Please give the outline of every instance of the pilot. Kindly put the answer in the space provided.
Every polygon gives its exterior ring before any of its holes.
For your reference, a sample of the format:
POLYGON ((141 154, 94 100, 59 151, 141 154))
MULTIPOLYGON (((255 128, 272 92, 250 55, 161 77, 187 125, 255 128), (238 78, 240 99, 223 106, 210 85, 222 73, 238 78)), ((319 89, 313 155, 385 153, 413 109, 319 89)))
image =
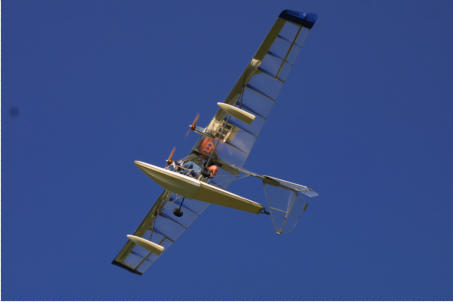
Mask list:
POLYGON ((215 145, 212 139, 208 137, 205 137, 200 144, 199 150, 203 155, 208 156, 215 150, 215 145))
POLYGON ((218 166, 214 164, 213 164, 208 167, 209 168, 203 167, 203 170, 202 168, 201 173, 203 176, 204 177, 209 178, 213 177, 217 174, 218 170, 218 166))
POLYGON ((201 169, 197 164, 192 161, 182 162, 182 161, 178 163, 183 169, 180 172, 180 173, 197 178, 200 174, 201 173, 201 169))
POLYGON ((218 170, 218 166, 216 165, 210 165, 208 168, 208 169, 210 173, 210 177, 214 177, 217 174, 218 170))
POLYGON ((209 178, 213 177, 217 174, 218 170, 218 166, 214 164, 210 165, 207 169, 205 167, 204 169, 204 173, 203 173, 201 168, 197 164, 192 161, 188 161, 183 163, 181 162, 178 163, 180 167, 182 167, 181 171, 179 172, 185 175, 191 176, 195 178, 198 178, 200 174, 204 174, 202 175, 209 178))

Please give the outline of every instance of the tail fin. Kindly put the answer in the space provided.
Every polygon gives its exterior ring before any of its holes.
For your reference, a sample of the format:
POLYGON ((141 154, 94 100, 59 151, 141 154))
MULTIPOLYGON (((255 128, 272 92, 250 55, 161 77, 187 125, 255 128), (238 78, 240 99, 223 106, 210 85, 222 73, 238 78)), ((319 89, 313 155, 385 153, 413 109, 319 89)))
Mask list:
POLYGON ((294 230, 303 213, 308 209, 308 198, 318 196, 316 192, 307 187, 272 177, 264 176, 262 179, 264 188, 267 206, 271 216, 274 229, 277 234, 289 233, 294 230))

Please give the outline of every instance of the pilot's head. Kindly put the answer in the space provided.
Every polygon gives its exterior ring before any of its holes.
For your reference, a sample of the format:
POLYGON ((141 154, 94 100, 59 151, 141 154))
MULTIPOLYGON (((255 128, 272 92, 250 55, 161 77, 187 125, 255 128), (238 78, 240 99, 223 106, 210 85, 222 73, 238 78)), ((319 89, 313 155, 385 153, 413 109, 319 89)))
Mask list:
POLYGON ((210 155, 215 149, 215 145, 212 139, 208 137, 205 137, 200 144, 200 148, 199 146, 200 152, 204 155, 210 155))

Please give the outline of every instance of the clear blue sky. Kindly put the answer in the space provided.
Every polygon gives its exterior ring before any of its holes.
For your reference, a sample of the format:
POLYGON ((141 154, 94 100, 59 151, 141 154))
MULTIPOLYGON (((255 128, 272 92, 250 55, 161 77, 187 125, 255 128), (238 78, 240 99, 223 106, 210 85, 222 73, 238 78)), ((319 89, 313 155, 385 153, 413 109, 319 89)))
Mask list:
MULTIPOLYGON (((453 299, 453 37, 453 2, 449 1, 127 1, 8 1, 2 1, 2 93, 1 298, 11 300, 190 299, 453 299), (133 159, 162 165, 173 145, 177 146, 176 158, 186 155, 197 137, 193 134, 185 141, 183 137, 195 113, 201 113, 200 125, 205 125, 217 109, 216 102, 224 99, 282 9, 311 11, 320 15, 245 167, 260 172, 311 186, 320 193, 291 235, 275 236, 269 218, 213 206, 141 277, 110 264, 126 240, 125 235, 134 231, 162 189, 133 165, 133 159)), ((261 186, 248 180, 234 185, 233 190, 255 200, 265 201, 261 186)))

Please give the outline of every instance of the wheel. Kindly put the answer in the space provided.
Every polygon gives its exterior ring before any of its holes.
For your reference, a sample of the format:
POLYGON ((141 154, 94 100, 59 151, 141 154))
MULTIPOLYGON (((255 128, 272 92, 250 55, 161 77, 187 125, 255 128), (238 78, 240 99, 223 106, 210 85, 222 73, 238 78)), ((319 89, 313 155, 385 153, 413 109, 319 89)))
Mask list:
POLYGON ((181 209, 177 208, 176 207, 173 211, 173 213, 176 217, 180 217, 183 216, 183 211, 181 209))

